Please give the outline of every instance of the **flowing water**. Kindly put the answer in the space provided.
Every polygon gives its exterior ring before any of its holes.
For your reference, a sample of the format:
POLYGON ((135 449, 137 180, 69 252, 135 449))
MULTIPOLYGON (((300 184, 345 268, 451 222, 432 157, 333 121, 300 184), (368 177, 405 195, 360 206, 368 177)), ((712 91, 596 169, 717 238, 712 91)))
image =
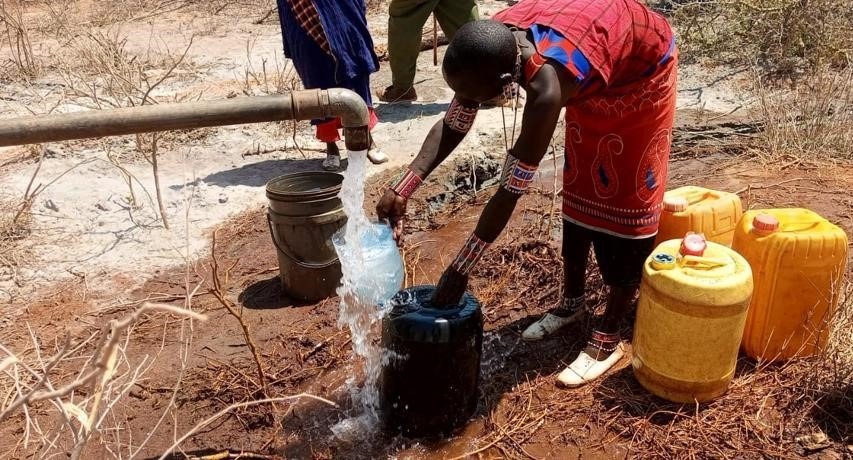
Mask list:
POLYGON ((387 225, 371 222, 363 212, 364 186, 367 164, 366 151, 349 152, 347 167, 339 196, 348 219, 343 234, 335 238, 335 247, 341 261, 342 271, 342 284, 337 291, 341 299, 339 321, 339 327, 348 327, 351 334, 353 350, 356 360, 362 362, 364 382, 360 389, 354 376, 347 381, 357 415, 339 423, 332 428, 333 433, 340 439, 357 439, 375 430, 378 424, 379 397, 377 384, 383 359, 383 352, 379 344, 379 334, 382 317, 389 307, 383 304, 400 288, 403 273, 402 262, 395 246, 390 238, 390 230, 387 225))
MULTIPOLYGON (((341 299, 339 325, 350 329, 355 363, 352 374, 363 378, 363 384, 359 386, 360 377, 351 377, 347 383, 354 409, 351 418, 344 419, 331 428, 335 437, 353 445, 370 438, 378 427, 378 409, 379 405, 378 382, 381 368, 388 360, 405 358, 391 356, 379 346, 380 329, 382 317, 391 307, 387 300, 401 283, 402 263, 399 259, 395 263, 388 250, 382 243, 389 239, 388 227, 371 221, 364 213, 364 184, 367 166, 366 152, 351 152, 340 195, 348 220, 342 234, 333 240, 342 264, 342 284, 337 291, 341 299)), ((519 340, 514 337, 486 333, 484 338, 481 380, 487 381, 503 369, 506 358, 517 348, 519 340)), ((458 455, 471 449, 483 429, 482 422, 474 424, 452 444, 456 447, 450 450, 440 449, 435 458, 451 453, 458 455)), ((449 247, 461 244, 468 232, 451 223, 447 229, 453 233, 439 239, 449 247)), ((433 449, 416 443, 405 451, 421 456, 433 449)), ((444 265, 435 259, 433 270, 439 274, 444 265)), ((472 219, 479 215, 479 209, 470 215, 472 219)), ((465 228, 471 225, 468 221, 459 223, 465 228)), ((399 258, 399 254, 393 246, 394 255, 399 258)))

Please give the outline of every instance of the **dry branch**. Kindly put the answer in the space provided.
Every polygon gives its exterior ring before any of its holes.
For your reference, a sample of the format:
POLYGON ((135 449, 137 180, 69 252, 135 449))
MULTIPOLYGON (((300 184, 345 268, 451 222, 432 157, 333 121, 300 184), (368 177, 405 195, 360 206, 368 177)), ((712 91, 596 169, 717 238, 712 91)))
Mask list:
POLYGON ((158 143, 159 133, 153 133, 151 137, 151 146, 150 151, 146 156, 147 161, 151 164, 155 188, 155 193, 157 201, 159 212, 165 229, 168 230, 169 228, 168 220, 162 196, 160 183, 158 163, 158 143))
POLYGON ((218 268, 219 268, 216 252, 216 240, 217 230, 214 230, 212 236, 212 243, 211 256, 212 260, 211 269, 212 272, 211 276, 213 285, 209 292, 218 300, 221 305, 225 307, 229 314, 237 320, 241 328, 244 338, 246 344, 249 348, 255 363, 259 382, 259 389, 264 396, 268 396, 268 392, 266 376, 260 355, 258 349, 253 340, 248 326, 231 301, 226 298, 223 292, 218 268))
POLYGON ((202 429, 221 417, 228 414, 232 411, 237 409, 266 404, 273 404, 277 402, 282 402, 291 401, 295 399, 308 398, 327 404, 334 407, 338 407, 337 404, 321 397, 305 393, 301 393, 291 396, 269 398, 233 404, 223 409, 199 423, 179 438, 160 456, 158 460, 163 460, 184 441, 189 438, 202 429))
POLYGON ((142 315, 152 312, 161 312, 176 315, 183 318, 204 321, 207 317, 187 309, 170 305, 146 303, 125 317, 113 320, 98 334, 94 334, 80 344, 72 346, 68 340, 55 355, 46 362, 42 359, 38 349, 40 345, 32 334, 36 356, 40 363, 40 372, 34 369, 5 347, 0 347, 8 356, 2 361, 7 365, 0 375, 13 378, 16 398, 3 405, 0 420, 4 420, 12 414, 20 411, 24 412, 26 426, 39 426, 30 408, 40 401, 51 400, 63 417, 63 423, 56 427, 53 441, 48 441, 48 434, 39 432, 48 449, 53 449, 62 431, 66 428, 73 436, 74 445, 69 453, 72 458, 80 458, 93 433, 99 429, 117 403, 150 364, 146 358, 135 369, 123 375, 117 375, 119 365, 126 362, 125 351, 129 341, 131 328, 138 323, 142 315), (59 364, 83 357, 82 353, 96 336, 99 336, 92 353, 70 382, 56 388, 51 381, 60 377, 59 364), (31 375, 35 380, 21 378, 17 371, 19 366, 31 375), (47 386, 47 392, 41 389, 47 386))

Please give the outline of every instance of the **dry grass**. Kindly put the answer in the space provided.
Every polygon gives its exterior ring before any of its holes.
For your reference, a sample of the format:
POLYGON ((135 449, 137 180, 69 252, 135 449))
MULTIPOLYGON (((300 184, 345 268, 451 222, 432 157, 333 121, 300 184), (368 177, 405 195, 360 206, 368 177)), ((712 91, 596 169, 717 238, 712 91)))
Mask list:
MULTIPOLYGON (((204 374, 188 365, 198 322, 208 318, 196 312, 192 301, 205 279, 196 272, 190 260, 186 259, 184 291, 183 305, 152 304, 143 300, 121 305, 121 309, 143 305, 111 319, 100 331, 95 324, 50 341, 40 338, 42 334, 27 328, 29 343, 13 336, 0 341, 0 431, 4 449, 14 457, 33 456, 39 458, 64 455, 74 458, 139 458, 140 454, 154 450, 148 443, 154 439, 168 443, 155 451, 164 458, 202 430, 226 416, 240 420, 253 413, 268 425, 282 413, 282 403, 307 399, 334 406, 333 402, 305 393, 292 396, 280 393, 259 400, 257 385, 237 365, 225 364, 213 372, 224 379, 206 378, 194 386, 190 381, 204 374), (188 427, 179 422, 178 408, 192 398, 197 401, 220 400, 221 396, 230 399, 209 416, 188 427), (153 392, 164 393, 153 412, 137 418, 141 411, 151 412, 151 406, 134 404, 136 399, 146 399, 153 392), (166 388, 150 388, 151 374, 162 374, 164 368, 169 368, 167 381, 152 378, 166 388)), ((258 368, 271 387, 292 389, 292 382, 309 377, 311 373, 264 370, 258 368)), ((224 274, 215 269, 212 273, 215 294, 221 295, 233 264, 224 274)), ((328 365, 340 366, 344 359, 344 346, 339 344, 328 365)), ((304 356, 305 364, 326 358, 316 347, 304 356)), ((248 453, 243 458, 276 458, 248 453)), ((323 369, 310 367, 314 375, 323 369)), ((246 335, 246 343, 255 343, 246 335)))
POLYGON ((105 31, 69 30, 74 38, 68 42, 68 51, 61 57, 58 70, 65 83, 66 93, 74 102, 93 109, 128 107, 155 104, 162 101, 163 96, 158 97, 157 91, 165 84, 176 79, 177 71, 190 72, 193 66, 186 58, 194 37, 190 37, 183 43, 181 51, 175 52, 169 47, 175 45, 152 40, 148 49, 141 53, 130 52, 127 48, 127 36, 118 26, 105 31))
MULTIPOLYGON (((70 454, 71 458, 86 458, 90 441, 97 440, 100 448, 119 459, 126 445, 134 447, 121 431, 112 429, 119 421, 113 411, 121 407, 120 403, 154 364, 156 357, 145 356, 137 359, 129 359, 127 351, 132 340, 133 328, 150 313, 162 312, 192 320, 205 320, 204 316, 185 308, 159 304, 145 304, 123 318, 113 320, 102 330, 73 340, 69 337, 52 344, 43 343, 30 329, 31 348, 15 350, 0 344, 0 349, 4 354, 0 368, 0 391, 4 396, 0 410, 0 422, 16 418, 23 428, 23 435, 17 438, 18 445, 8 447, 12 450, 35 451, 41 457, 63 452, 70 454)), ((188 329, 181 321, 181 340, 188 329)))
POLYGON ((776 457, 796 457, 819 449, 802 441, 803 435, 818 439, 827 436, 829 440, 820 448, 826 448, 834 444, 842 448, 852 441, 853 427, 853 357, 850 338, 851 317, 850 290, 848 286, 846 303, 839 309, 835 324, 835 331, 829 352, 819 357, 793 360, 775 365, 757 363, 744 359, 739 362, 738 371, 730 389, 724 396, 710 403, 696 406, 664 403, 649 395, 628 379, 608 379, 597 390, 597 397, 611 410, 598 412, 594 419, 609 426, 624 439, 629 439, 639 454, 660 456, 664 447, 688 454, 700 455, 704 452, 712 452, 721 457, 732 456, 739 452, 753 456, 776 457))
MULTIPOLYGON (((30 27, 25 17, 26 7, 24 2, 20 0, 4 0, 0 5, 0 31, 3 35, 0 39, 0 49, 7 47, 11 56, 10 63, 14 70, 3 72, 7 79, 11 76, 23 77, 23 79, 28 80, 39 76, 42 70, 41 62, 34 52, 30 27)), ((0 69, 4 68, 0 64, 0 69)))
MULTIPOLYGON (((10 281, 20 288, 24 285, 19 272, 21 267, 28 258, 28 252, 18 243, 30 234, 32 226, 32 215, 28 212, 18 214, 23 204, 19 199, 0 199, 0 282, 10 281)), ((8 296, 5 292, 1 298, 8 296)))
MULTIPOLYGON (((108 2, 94 2, 82 4, 81 13, 87 22, 96 26, 101 26, 123 22, 146 19, 178 11, 191 6, 192 2, 187 0, 112 0, 108 2)), ((49 3, 58 0, 48 0, 49 3)), ((57 3, 62 4, 61 0, 57 3)))
POLYGON ((265 56, 261 61, 259 69, 253 62, 254 48, 258 38, 249 38, 246 44, 246 57, 247 63, 241 76, 237 79, 242 93, 248 96, 262 95, 281 94, 301 89, 301 84, 293 66, 292 62, 275 54, 271 63, 265 56))
POLYGON ((755 75, 754 93, 757 98, 755 119, 763 127, 755 143, 748 149, 768 159, 791 156, 795 162, 832 158, 850 158, 850 146, 853 139, 853 72, 850 65, 853 58, 853 11, 846 0, 721 0, 692 2, 669 1, 678 33, 681 56, 687 60, 698 59, 717 64, 753 68, 755 75))
POLYGON ((779 89, 767 84, 760 76, 756 77, 756 91, 760 118, 763 123, 763 128, 759 136, 760 150, 771 157, 782 154, 802 159, 853 158, 850 148, 853 143, 853 68, 840 71, 823 71, 802 79, 791 88, 779 89))
POLYGON ((73 166, 46 183, 37 181, 44 159, 44 150, 32 145, 29 150, 34 157, 38 151, 35 167, 23 195, 16 199, 6 198, 0 200, 0 280, 6 281, 10 280, 19 287, 23 286, 24 282, 19 275, 22 260, 27 258, 28 251, 19 245, 19 242, 29 236, 32 230, 33 218, 31 211, 34 202, 39 195, 68 172, 81 164, 73 166))
POLYGON ((674 1, 674 20, 680 34, 679 45, 684 57, 705 58, 717 63, 753 66, 758 65, 764 72, 783 78, 795 78, 809 74, 816 69, 828 67, 847 67, 853 57, 853 12, 847 0, 720 0, 688 2, 674 1))
MULTIPOLYGON (((193 36, 189 37, 181 52, 173 52, 167 42, 151 42, 145 53, 134 53, 127 50, 127 37, 116 27, 106 32, 80 30, 69 43, 69 52, 58 68, 65 83, 66 95, 76 103, 94 109, 129 107, 157 104, 167 98, 156 94, 161 88, 175 79, 178 71, 189 71, 193 65, 187 62, 187 55, 193 43, 193 36)), ((158 147, 169 141, 176 142, 182 140, 185 134, 178 132, 164 137, 161 133, 135 135, 136 150, 152 167, 154 178, 154 187, 160 218, 164 227, 170 229, 159 182, 158 157, 158 147)), ((118 156, 107 153, 110 162, 117 166, 125 180, 129 183, 126 171, 122 170, 118 156)), ((171 97, 171 102, 180 101, 191 97, 186 95, 182 97, 171 97)))

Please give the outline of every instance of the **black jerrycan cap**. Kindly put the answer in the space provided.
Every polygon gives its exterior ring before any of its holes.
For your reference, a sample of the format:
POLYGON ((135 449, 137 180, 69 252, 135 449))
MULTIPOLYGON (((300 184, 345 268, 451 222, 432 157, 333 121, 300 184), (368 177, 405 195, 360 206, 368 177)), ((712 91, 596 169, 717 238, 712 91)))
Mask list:
POLYGON ((480 303, 471 293, 466 292, 456 306, 433 307, 431 300, 436 287, 431 285, 412 286, 399 292, 389 301, 391 309, 386 317, 386 321, 392 329, 392 333, 404 335, 407 340, 422 342, 443 343, 464 341, 477 334, 482 334, 482 316, 480 303))

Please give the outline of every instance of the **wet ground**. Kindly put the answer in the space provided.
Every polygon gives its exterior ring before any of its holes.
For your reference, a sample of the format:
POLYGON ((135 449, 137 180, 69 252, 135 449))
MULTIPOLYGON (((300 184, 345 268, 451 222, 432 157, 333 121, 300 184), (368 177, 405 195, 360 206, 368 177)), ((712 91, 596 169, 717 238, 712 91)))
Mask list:
MULTIPOLYGON (((378 435, 371 439, 338 440, 329 428, 352 414, 347 379, 358 376, 359 366, 352 359, 348 333, 337 327, 338 300, 333 298, 314 304, 298 304, 283 295, 278 281, 276 260, 262 208, 250 211, 222 226, 218 232, 216 258, 223 292, 238 305, 259 349, 271 397, 307 392, 337 402, 338 408, 314 401, 239 409, 184 442, 184 450, 202 452, 232 449, 275 454, 290 458, 451 458, 468 454, 470 458, 608 458, 665 454, 667 445, 655 446, 654 425, 644 426, 640 420, 657 420, 655 414, 677 414, 685 409, 653 400, 632 379, 627 357, 602 382, 575 390, 558 389, 553 376, 575 357, 586 337, 583 324, 533 345, 519 340, 521 330, 557 301, 559 290, 559 199, 555 199, 555 172, 559 174, 562 158, 546 158, 535 186, 520 202, 511 223, 472 276, 471 289, 483 303, 486 322, 481 398, 476 416, 458 436, 440 442, 426 443, 378 435)), ((193 300, 194 308, 211 316, 208 322, 196 325, 190 356, 176 399, 175 417, 166 417, 143 452, 154 456, 171 444, 173 430, 181 432, 228 405, 260 397, 253 364, 237 323, 211 294, 211 257, 179 270, 161 272, 136 292, 135 298, 180 302, 190 286, 202 283, 193 300)), ((769 206, 809 206, 849 231, 853 230, 853 204, 847 191, 853 186, 853 169, 848 166, 762 163, 745 155, 712 154, 674 159, 670 173, 672 187, 689 183, 741 193, 746 208, 769 206)), ((493 189, 488 180, 497 172, 494 161, 483 158, 477 163, 461 162, 439 168, 410 205, 409 233, 404 248, 407 285, 433 284, 471 230, 493 189)), ((138 431, 155 425, 168 405, 180 366, 177 321, 153 315, 137 327, 127 351, 130 362, 152 355, 158 362, 131 391, 125 406, 115 409, 124 429, 138 431)), ((85 286, 70 284, 42 302, 31 304, 24 318, 48 340, 67 332, 87 331, 131 305, 117 306, 81 315, 77 306, 86 300, 85 286)), ((796 433, 780 416, 766 427, 746 429, 747 435, 759 438, 776 430, 782 434, 773 453, 786 452, 796 433)), ((369 210, 396 170, 386 172, 368 184, 365 207, 369 210)), ((743 404, 741 393, 734 391, 702 417, 743 404)), ((588 287, 591 304, 603 304, 602 286, 594 269, 588 287)), ((679 416, 661 415, 660 430, 677 431, 679 416)), ((14 328, 9 338, 22 344, 28 340, 26 328, 14 328)), ((737 379, 756 379, 747 363, 743 363, 737 379)), ((779 401, 768 413, 784 414, 791 407, 779 401)), ((17 429, 8 423, 0 432, 8 433, 17 429)), ((623 333, 630 338, 630 324, 625 323, 623 333)), ((844 434, 834 433, 839 444, 844 434)))

